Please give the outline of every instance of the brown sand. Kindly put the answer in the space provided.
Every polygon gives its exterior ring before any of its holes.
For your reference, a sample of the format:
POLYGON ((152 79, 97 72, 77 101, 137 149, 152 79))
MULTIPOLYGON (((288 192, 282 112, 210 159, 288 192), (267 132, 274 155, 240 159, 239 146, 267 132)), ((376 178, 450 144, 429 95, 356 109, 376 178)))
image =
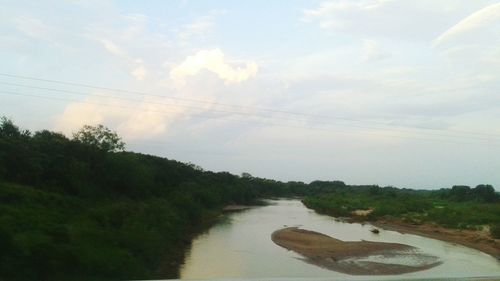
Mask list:
POLYGON ((280 246, 293 251, 305 257, 305 261, 325 268, 344 273, 355 275, 382 275, 399 274, 419 271, 434 267, 441 263, 437 261, 417 266, 412 266, 399 264, 381 263, 373 261, 357 261, 356 258, 362 258, 372 256, 395 256, 403 254, 412 255, 421 255, 416 248, 411 246, 397 243, 388 243, 364 241, 354 242, 345 242, 317 232, 290 227, 275 231, 271 237, 272 241, 280 246))
POLYGON ((255 206, 241 205, 228 205, 223 208, 223 212, 232 212, 246 210, 254 207, 255 206))
POLYGON ((401 233, 406 233, 418 235, 453 243, 476 249, 488 254, 500 260, 500 239, 493 239, 487 230, 466 230, 452 229, 428 223, 420 224, 414 224, 402 221, 403 220, 392 218, 387 218, 370 223, 375 226, 383 229, 397 231, 401 233))

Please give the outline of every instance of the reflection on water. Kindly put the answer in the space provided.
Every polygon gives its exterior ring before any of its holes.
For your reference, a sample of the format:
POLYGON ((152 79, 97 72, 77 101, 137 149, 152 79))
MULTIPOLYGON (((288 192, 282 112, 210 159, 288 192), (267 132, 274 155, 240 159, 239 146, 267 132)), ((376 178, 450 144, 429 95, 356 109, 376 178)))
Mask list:
MULTIPOLYGON (((341 240, 350 241, 368 240, 372 241, 401 243, 417 247, 426 253, 437 257, 444 263, 436 267, 425 271, 389 277, 382 279, 396 279, 407 278, 500 276, 500 262, 488 255, 469 248, 419 236, 381 230, 379 234, 370 233, 371 225, 350 224, 336 221, 330 217, 317 214, 313 211, 306 208, 298 200, 279 200, 271 201, 272 205, 255 208, 241 212, 229 214, 206 233, 198 237, 193 241, 191 249, 181 270, 181 279, 240 278, 313 277, 324 277, 358 279, 366 279, 371 277, 355 277, 329 270, 304 262, 301 256, 278 246, 271 241, 271 233, 285 226, 298 226, 302 228, 320 232, 341 240)), ((380 280, 381 276, 372 278, 380 280)))

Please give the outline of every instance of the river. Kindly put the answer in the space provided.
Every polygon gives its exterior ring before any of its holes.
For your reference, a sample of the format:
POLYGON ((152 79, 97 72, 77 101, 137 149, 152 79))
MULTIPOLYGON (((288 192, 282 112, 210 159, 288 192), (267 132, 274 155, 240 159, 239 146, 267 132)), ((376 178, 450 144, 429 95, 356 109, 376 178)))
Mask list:
POLYGON ((270 200, 268 206, 257 207, 244 211, 226 214, 220 221, 205 233, 195 238, 180 271, 180 279, 243 278, 247 279, 256 278, 335 278, 359 280, 376 279, 451 278, 460 278, 494 276, 500 276, 500 262, 485 253, 462 246, 414 235, 382 230, 377 235, 369 231, 374 227, 367 224, 363 225, 355 223, 351 224, 338 221, 331 217, 318 214, 307 208, 298 200, 270 200), (271 233, 285 226, 294 226, 323 233, 344 241, 358 241, 363 240, 401 243, 417 247, 426 253, 437 257, 443 262, 439 266, 423 271, 395 276, 352 276, 329 270, 304 262, 298 254, 278 246, 271 241, 271 233))

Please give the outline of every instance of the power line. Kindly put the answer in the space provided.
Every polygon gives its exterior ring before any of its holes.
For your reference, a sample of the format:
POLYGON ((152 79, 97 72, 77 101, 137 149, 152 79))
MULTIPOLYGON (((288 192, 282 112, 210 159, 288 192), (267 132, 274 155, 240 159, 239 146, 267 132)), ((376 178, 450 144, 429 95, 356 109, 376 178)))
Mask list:
POLYGON ((25 85, 14 83, 0 82, 0 84, 5 85, 22 87, 34 89, 65 93, 83 96, 92 96, 117 99, 127 101, 132 101, 139 102, 147 104, 151 104, 162 105, 173 107, 180 107, 192 109, 210 110, 211 111, 221 113, 227 113, 241 115, 262 117, 263 118, 269 118, 280 119, 290 121, 308 121, 305 119, 294 119, 263 115, 244 112, 231 111, 225 110, 213 109, 209 109, 205 107, 201 107, 186 105, 179 104, 165 103, 151 101, 147 101, 136 99, 132 99, 119 96, 102 95, 100 94, 79 92, 50 88, 34 86, 25 85))
MULTIPOLYGON (((225 113, 248 116, 251 116, 269 119, 277 119, 289 121, 304 122, 311 121, 306 119, 297 119, 280 117, 256 114, 241 112, 222 110, 203 108, 205 107, 196 107, 184 105, 146 101, 135 99, 126 98, 118 96, 100 95, 101 94, 88 93, 64 90, 44 87, 33 86, 14 83, 0 82, 0 85, 16 86, 34 89, 51 91, 55 92, 73 94, 87 97, 92 96, 107 98, 112 98, 127 101, 132 101, 139 102, 147 104, 151 104, 162 105, 172 107, 181 107, 191 109, 200 109, 202 110, 220 113, 225 113)), ((353 127, 365 129, 372 129, 392 131, 407 133, 409 130, 389 128, 371 127, 350 124, 349 127, 353 127)), ((434 136, 450 137, 450 135, 431 133, 427 132, 423 134, 434 136)), ((466 136, 467 138, 483 140, 489 140, 488 138, 473 136, 466 136)), ((333 123, 321 121, 324 124, 331 124, 333 123)), ((343 124, 338 124, 336 125, 347 126, 343 124)))
MULTIPOLYGON (((25 94, 17 92, 4 91, 0 91, 0 94, 4 94, 24 97, 69 102, 67 101, 74 102, 85 104, 89 104, 108 107, 124 109, 135 111, 144 112, 153 112, 157 113, 164 114, 168 112, 178 112, 176 111, 165 111, 145 109, 139 109, 136 107, 131 107, 123 106, 101 103, 82 101, 71 99, 55 97, 51 97, 28 94, 25 94)), ((329 128, 323 128, 307 126, 297 126, 287 125, 265 122, 258 122, 262 125, 270 125, 284 127, 304 129, 339 133, 344 134, 348 134, 352 135, 357 133, 352 132, 342 131, 337 129, 329 128)), ((392 137, 415 140, 433 141, 440 142, 452 143, 457 144, 462 144, 477 145, 478 143, 459 142, 440 139, 425 138, 419 137, 410 136, 392 135, 385 135, 388 137, 392 137)), ((212 119, 223 119, 219 116, 198 115, 196 116, 191 116, 191 118, 212 119)), ((233 120, 233 121, 245 123, 255 124, 255 121, 243 120, 233 120)), ((500 147, 499 145, 489 143, 486 145, 492 146, 496 146, 500 147)), ((363 133, 363 135, 369 134, 371 133, 363 133)))
MULTIPOLYGON (((256 110, 274 113, 308 117, 331 120, 334 119, 352 122, 369 123, 387 126, 394 126, 394 125, 383 122, 371 120, 364 120, 349 118, 328 116, 304 113, 271 109, 251 106, 245 106, 215 102, 201 100, 188 98, 174 97, 137 91, 133 91, 108 87, 97 86, 85 83, 67 82, 65 81, 48 79, 4 73, 0 73, 0 76, 23 79, 72 86, 83 87, 92 89, 96 89, 108 91, 126 93, 143 96, 148 96, 160 98, 185 101, 206 104, 235 108, 256 110)), ((412 127, 412 129, 420 130, 443 131, 450 133, 461 134, 482 135, 488 137, 500 137, 500 135, 479 132, 455 130, 446 130, 429 127, 417 127, 419 128, 412 127)))

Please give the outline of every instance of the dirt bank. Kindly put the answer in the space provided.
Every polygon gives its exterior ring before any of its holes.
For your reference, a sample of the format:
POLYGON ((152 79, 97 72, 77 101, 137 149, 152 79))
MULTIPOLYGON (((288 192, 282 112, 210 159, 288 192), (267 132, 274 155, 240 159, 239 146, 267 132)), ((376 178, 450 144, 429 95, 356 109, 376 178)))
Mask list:
POLYGON ((280 246, 293 251, 303 256, 306 262, 336 271, 348 274, 357 275, 384 275, 399 274, 419 271, 434 267, 440 264, 439 260, 435 257, 420 253, 417 248, 407 245, 396 243, 388 243, 364 241, 350 242, 342 241, 320 233, 312 231, 290 227, 275 231, 271 237, 272 241, 280 246), (400 264, 386 261, 392 258, 397 258, 408 255, 418 257, 415 264, 400 264))
POLYGON ((242 205, 228 205, 223 208, 223 212, 230 212, 246 210, 252 208, 256 206, 242 205))
POLYGON ((427 224, 413 224, 397 219, 390 219, 386 218, 370 223, 373 225, 383 229, 396 231, 402 233, 414 234, 457 244, 476 249, 488 254, 500 260, 500 239, 492 239, 488 232, 489 231, 471 230, 463 230, 447 228, 433 224, 425 223, 427 224))

